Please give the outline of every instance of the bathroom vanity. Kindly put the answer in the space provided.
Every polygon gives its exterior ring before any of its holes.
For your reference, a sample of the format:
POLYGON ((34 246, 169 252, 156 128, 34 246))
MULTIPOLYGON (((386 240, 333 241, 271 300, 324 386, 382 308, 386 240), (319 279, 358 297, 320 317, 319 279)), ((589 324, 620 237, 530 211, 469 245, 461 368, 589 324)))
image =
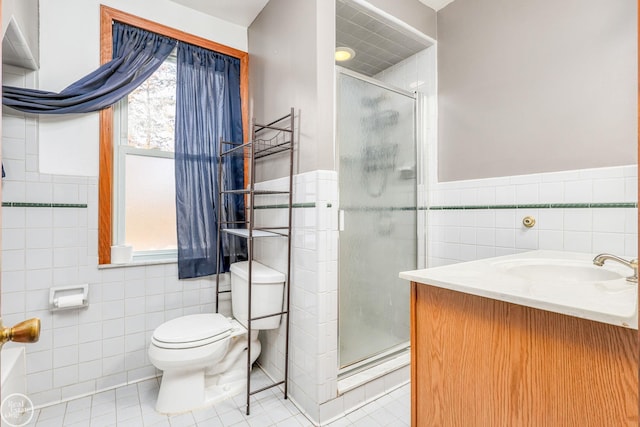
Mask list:
POLYGON ((400 277, 411 281, 412 426, 638 426, 638 359, 637 284, 624 280, 634 272, 619 264, 607 263, 602 267, 594 266, 589 255, 549 251, 536 251, 527 253, 402 273, 400 277))

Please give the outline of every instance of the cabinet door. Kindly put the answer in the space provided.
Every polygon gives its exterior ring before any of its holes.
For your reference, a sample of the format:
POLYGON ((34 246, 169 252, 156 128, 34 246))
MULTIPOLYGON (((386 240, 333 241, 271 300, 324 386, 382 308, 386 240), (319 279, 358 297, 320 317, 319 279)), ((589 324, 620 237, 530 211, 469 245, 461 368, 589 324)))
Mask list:
POLYGON ((638 426, 638 342, 637 331, 424 285, 412 283, 412 426, 594 426, 638 426))

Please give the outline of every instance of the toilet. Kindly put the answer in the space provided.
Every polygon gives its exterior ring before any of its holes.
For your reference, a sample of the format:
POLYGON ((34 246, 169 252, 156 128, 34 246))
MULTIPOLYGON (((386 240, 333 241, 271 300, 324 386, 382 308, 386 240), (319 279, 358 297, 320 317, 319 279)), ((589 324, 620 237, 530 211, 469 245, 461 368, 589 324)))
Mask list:
MULTIPOLYGON (((215 404, 237 394, 246 387, 246 349, 251 344, 251 365, 260 354, 261 346, 258 336, 259 330, 279 328, 282 314, 252 321, 251 337, 247 337, 248 297, 248 261, 231 264, 232 319, 216 313, 189 315, 170 320, 157 327, 154 331, 148 353, 151 364, 164 372, 155 409, 162 414, 176 414, 215 404)), ((285 278, 283 274, 253 260, 252 265, 252 318, 281 312, 283 308, 284 286, 285 278)))

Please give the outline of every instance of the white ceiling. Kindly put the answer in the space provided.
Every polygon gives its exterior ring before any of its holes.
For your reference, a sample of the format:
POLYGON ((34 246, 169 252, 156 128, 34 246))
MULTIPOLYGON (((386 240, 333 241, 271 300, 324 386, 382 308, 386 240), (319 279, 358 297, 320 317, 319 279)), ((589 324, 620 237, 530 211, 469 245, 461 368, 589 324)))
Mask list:
MULTIPOLYGON (((270 0, 171 0, 175 2, 194 9, 204 13, 245 27, 249 26, 268 2, 270 0)), ((443 8, 454 0, 419 0, 419 1, 437 11, 443 8)))
POLYGON ((418 0, 422 3, 428 6, 437 11, 443 8, 454 0, 418 0))
POLYGON ((171 0, 175 2, 194 9, 204 13, 245 27, 249 26, 268 2, 270 0, 171 0))

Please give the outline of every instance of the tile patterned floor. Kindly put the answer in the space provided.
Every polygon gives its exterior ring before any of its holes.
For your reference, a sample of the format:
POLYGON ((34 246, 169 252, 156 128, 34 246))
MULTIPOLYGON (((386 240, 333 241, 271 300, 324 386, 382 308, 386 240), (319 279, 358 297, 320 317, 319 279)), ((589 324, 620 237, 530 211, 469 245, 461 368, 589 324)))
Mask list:
MULTIPOLYGON (((288 400, 282 399, 282 393, 271 389, 256 395, 256 401, 252 404, 250 417, 245 415, 243 395, 221 403, 213 407, 170 417, 158 414, 154 409, 159 383, 158 378, 146 381, 48 407, 36 411, 29 425, 37 427, 143 427, 151 426, 164 427, 188 427, 192 426, 207 427, 309 427, 314 425, 288 400)), ((401 427, 410 426, 410 386, 407 384, 327 425, 331 427, 349 427, 353 426, 372 427, 382 426, 401 427)), ((267 379, 264 373, 258 369, 254 369, 252 376, 252 383, 257 384, 267 379)))

